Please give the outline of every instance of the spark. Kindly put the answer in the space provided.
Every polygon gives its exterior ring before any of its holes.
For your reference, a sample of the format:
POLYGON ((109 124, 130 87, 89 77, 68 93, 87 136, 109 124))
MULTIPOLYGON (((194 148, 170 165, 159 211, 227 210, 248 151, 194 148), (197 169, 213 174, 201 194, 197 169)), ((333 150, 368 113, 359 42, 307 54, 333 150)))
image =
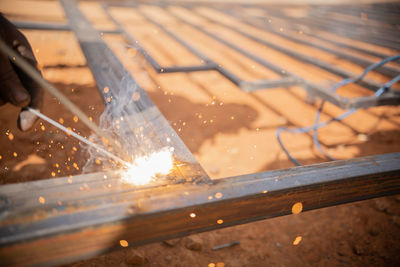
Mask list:
POLYGON ((295 203, 292 207, 292 213, 294 214, 298 214, 302 211, 303 207, 302 203, 300 202, 295 203))
POLYGON ((196 216, 196 214, 194 213, 190 213, 190 217, 193 218, 197 217, 196 216))
POLYGON ((77 170, 79 170, 79 168, 77 164, 78 163, 73 163, 73 167, 77 170))
POLYGON ((8 137, 11 142, 14 138, 14 135, 12 133, 8 133, 8 137))
POLYGON ((217 222, 218 224, 222 224, 223 222, 223 220, 222 219, 218 219, 217 222))
POLYGON ((224 195, 220 192, 217 192, 215 195, 216 198, 218 199, 222 197, 224 195))
POLYGON ((150 154, 145 156, 136 158, 133 163, 129 165, 122 175, 122 180, 127 183, 135 185, 144 185, 149 183, 154 178, 158 175, 166 175, 170 172, 173 167, 173 160, 172 155, 170 149, 166 147, 157 152, 150 153, 150 154))
POLYGON ((45 202, 45 198, 41 196, 38 198, 38 201, 42 204, 46 203, 45 202))
POLYGON ((293 242, 293 245, 298 245, 302 240, 302 236, 297 236, 293 242))
POLYGON ((126 240, 121 240, 119 241, 121 246, 124 247, 128 247, 129 244, 128 243, 126 240))

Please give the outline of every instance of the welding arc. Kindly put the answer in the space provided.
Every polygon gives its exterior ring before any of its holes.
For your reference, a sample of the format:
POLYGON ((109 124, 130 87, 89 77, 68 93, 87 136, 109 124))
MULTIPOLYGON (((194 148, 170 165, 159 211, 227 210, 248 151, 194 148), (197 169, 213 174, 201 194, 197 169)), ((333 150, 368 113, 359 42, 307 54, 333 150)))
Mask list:
POLYGON ((41 86, 54 96, 70 110, 74 114, 87 126, 96 134, 101 137, 107 140, 111 140, 110 144, 115 151, 122 152, 122 148, 113 138, 108 138, 106 133, 99 128, 96 124, 92 122, 84 112, 83 112, 73 103, 66 97, 56 88, 42 77, 39 72, 24 59, 12 49, 8 47, 6 43, 0 38, 0 51, 7 55, 13 63, 19 67, 34 80, 41 86))
POLYGON ((32 108, 28 107, 27 109, 34 114, 42 119, 46 121, 65 132, 76 138, 82 142, 97 149, 100 152, 121 163, 127 166, 129 165, 129 163, 111 153, 98 145, 92 142, 78 134, 62 125, 36 110, 32 108))

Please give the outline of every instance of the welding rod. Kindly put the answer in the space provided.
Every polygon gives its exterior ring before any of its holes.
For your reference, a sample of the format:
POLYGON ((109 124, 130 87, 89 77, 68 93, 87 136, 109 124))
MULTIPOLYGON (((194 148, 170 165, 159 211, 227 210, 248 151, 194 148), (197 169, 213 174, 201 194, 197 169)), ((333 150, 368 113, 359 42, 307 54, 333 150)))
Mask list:
POLYGON ((50 123, 51 124, 67 133, 76 138, 82 142, 97 149, 99 152, 103 153, 113 159, 120 162, 127 166, 129 165, 129 163, 118 157, 94 143, 85 138, 55 121, 40 112, 39 111, 32 108, 28 107, 28 110, 37 116, 50 123))
MULTIPOLYGON (((0 50, 12 60, 14 64, 18 66, 27 74, 41 86, 58 99, 62 103, 96 134, 101 137, 109 140, 106 133, 105 133, 94 123, 88 118, 84 112, 83 112, 73 103, 66 97, 56 88, 50 83, 43 78, 36 69, 32 66, 24 59, 20 55, 10 48, 7 45, 1 38, 0 40, 0 50)), ((122 148, 115 140, 111 139, 111 144, 114 150, 115 151, 122 152, 122 148)))

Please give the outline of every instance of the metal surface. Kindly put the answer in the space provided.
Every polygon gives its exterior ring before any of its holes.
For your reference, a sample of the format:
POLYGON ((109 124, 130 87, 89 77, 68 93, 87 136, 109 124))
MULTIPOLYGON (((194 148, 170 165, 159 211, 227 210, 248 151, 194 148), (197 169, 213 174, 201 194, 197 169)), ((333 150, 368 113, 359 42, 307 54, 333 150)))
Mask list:
POLYGON ((3 264, 16 266, 27 265, 45 266, 66 263, 98 255, 120 246, 119 240, 127 240, 130 246, 134 246, 168 239, 273 217, 291 214, 292 206, 301 201, 304 211, 381 196, 400 193, 400 153, 390 154, 326 163, 275 171, 239 176, 217 180, 210 184, 197 184, 151 185, 144 187, 134 187, 122 184, 116 174, 96 174, 76 176, 71 184, 66 177, 11 185, 0 186, 0 197, 7 206, 1 214, 0 231, 0 256, 3 264), (37 200, 39 196, 47 201, 42 204, 37 200), (84 184, 87 190, 78 190, 84 184), (191 218, 190 213, 195 213, 197 217, 191 218), (108 175, 105 181, 103 175, 108 175))

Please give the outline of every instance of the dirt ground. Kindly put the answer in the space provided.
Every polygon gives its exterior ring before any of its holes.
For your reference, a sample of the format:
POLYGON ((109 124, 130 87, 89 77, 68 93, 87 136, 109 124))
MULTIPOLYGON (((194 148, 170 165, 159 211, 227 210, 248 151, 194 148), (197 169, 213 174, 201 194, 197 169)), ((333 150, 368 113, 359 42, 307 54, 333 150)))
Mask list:
MULTIPOLYGON (((165 243, 156 243, 134 248, 126 248, 67 266, 130 266, 132 255, 139 256, 146 266, 327 266, 347 265, 356 266, 400 266, 400 195, 369 200, 256 222, 199 234, 165 243), (212 251, 213 246, 239 241, 239 245, 212 251), (199 250, 188 249, 190 242, 200 246, 199 250), (298 245, 292 244, 299 235, 302 239, 298 245)), ((319 103, 306 103, 306 92, 299 87, 258 91, 250 94, 242 91, 216 71, 186 73, 157 74, 134 49, 127 49, 122 36, 105 34, 104 39, 162 112, 211 178, 216 179, 237 175, 293 167, 278 145, 275 135, 278 126, 304 126, 312 124, 319 103)), ((17 129, 16 124, 19 109, 10 105, 0 106, 0 184, 23 182, 79 174, 87 159, 87 154, 78 142, 40 119, 31 131, 23 133, 17 129)), ((33 48, 45 77, 97 122, 105 107, 73 33, 67 32, 24 30, 33 48)), ((362 110, 341 122, 335 122, 320 131, 320 139, 323 146, 334 158, 343 159, 400 151, 400 107, 376 107, 362 110)), ((198 59, 190 55, 180 57, 183 49, 172 42, 138 14, 115 8, 112 12, 146 47, 159 62, 166 66, 199 63, 198 59)), ((264 77, 273 78, 273 73, 199 33, 192 40, 194 45, 247 81, 264 77)), ((50 1, 36 1, 39 7, 31 1, 0 1, 0 9, 11 19, 20 20, 65 21, 58 5, 50 1), (20 5, 31 5, 37 7, 20 9, 20 5)), ((327 161, 314 149, 310 135, 282 134, 282 140, 293 155, 304 165, 327 161)), ((89 136, 89 130, 55 99, 46 93, 42 112, 85 136, 89 136)), ((289 58, 275 51, 262 51, 269 56, 280 60, 283 67, 301 72, 303 76, 329 85, 340 78, 289 58)), ((80 7, 96 26, 104 29, 113 27, 95 3, 82 3, 80 7)), ((254 52, 265 49, 224 29, 219 29, 222 35, 241 44, 251 45, 254 52)), ((341 114, 342 110, 328 103, 321 118, 325 120, 341 114)), ((337 62, 359 74, 360 69, 348 62, 337 62)), ((193 33, 193 29, 183 27, 176 31, 183 36, 193 33)), ((142 11, 151 14, 164 12, 144 5, 142 11)), ((155 17, 170 23, 174 19, 165 14, 155 17)), ((368 77, 381 81, 388 78, 375 73, 368 77)), ((355 86, 346 89, 354 89, 360 94, 365 91, 355 86)), ((315 52, 304 48, 305 53, 315 52)))

